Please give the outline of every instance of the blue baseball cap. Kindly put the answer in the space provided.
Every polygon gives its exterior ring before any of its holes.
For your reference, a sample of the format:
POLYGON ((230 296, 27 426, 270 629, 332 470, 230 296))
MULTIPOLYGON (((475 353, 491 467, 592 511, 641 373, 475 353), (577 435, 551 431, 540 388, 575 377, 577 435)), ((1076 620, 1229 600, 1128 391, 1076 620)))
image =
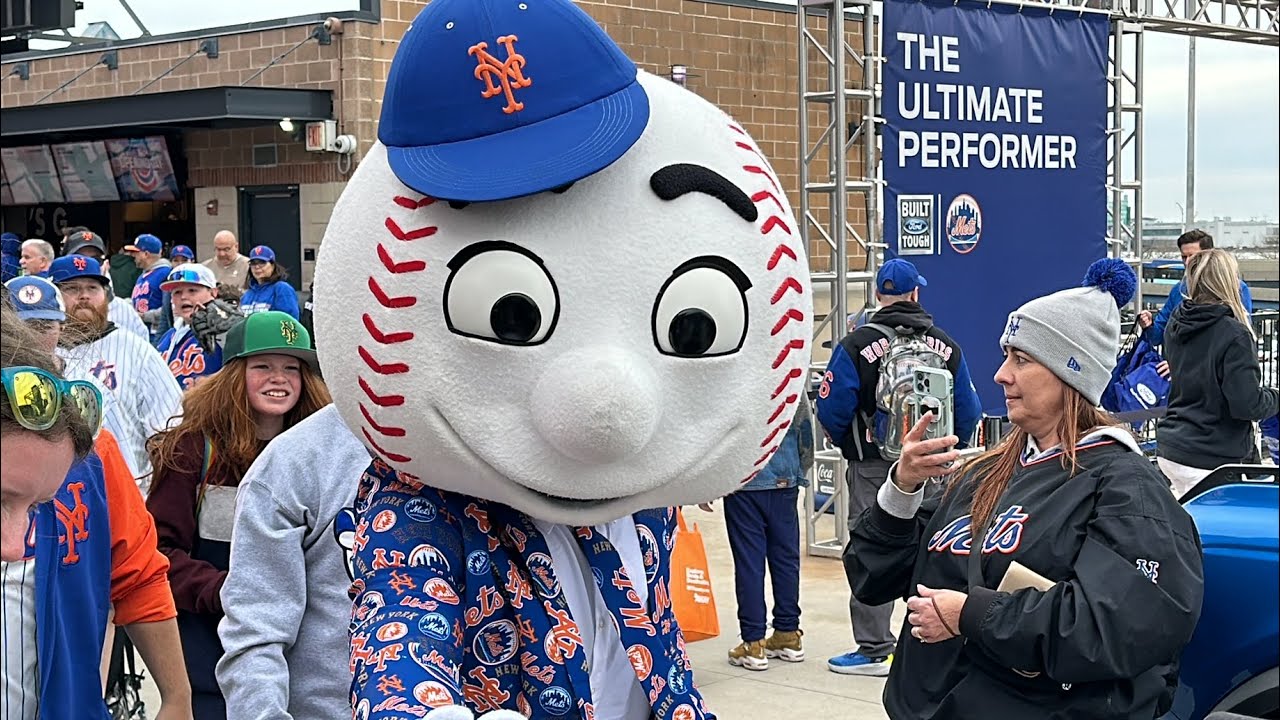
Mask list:
POLYGON ((109 284, 109 279, 101 273, 101 265, 98 260, 84 255, 73 254, 57 258, 52 263, 50 269, 50 276, 54 283, 62 283, 76 278, 87 277, 97 280, 105 286, 109 284))
POLYGON ((132 244, 126 245, 123 249, 129 252, 135 252, 140 251, 159 255, 162 251, 163 245, 159 238, 151 234, 143 234, 138 236, 132 244))
POLYGON ((252 248, 249 254, 249 261, 275 262, 276 256, 274 252, 270 247, 263 245, 259 245, 252 248))
POLYGON ((65 305, 60 292, 52 282, 44 278, 32 276, 22 276, 5 283, 18 316, 22 321, 39 320, 50 320, 62 322, 66 321, 65 305))
POLYGON ((561 187, 600 171, 621 157, 640 137, 649 121, 649 99, 637 80, 637 67, 595 21, 569 0, 434 0, 421 11, 401 40, 387 79, 377 137, 386 148, 390 167, 401 182, 424 195, 450 200, 476 202, 509 199, 561 187))
POLYGON ((194 260, 195 256, 191 248, 185 245, 175 245, 170 252, 170 258, 184 257, 188 259, 194 260))
POLYGON ((894 258, 884 263, 877 274, 876 283, 877 291, 883 295, 905 295, 920 287, 928 286, 926 280, 911 262, 898 258, 894 258))

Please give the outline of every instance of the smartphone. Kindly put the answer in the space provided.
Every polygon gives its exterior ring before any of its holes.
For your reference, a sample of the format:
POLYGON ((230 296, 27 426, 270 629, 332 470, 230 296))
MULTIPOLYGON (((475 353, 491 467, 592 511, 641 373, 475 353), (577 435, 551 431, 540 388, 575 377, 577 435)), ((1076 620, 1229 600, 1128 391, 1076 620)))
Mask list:
POLYGON ((954 397, 952 376, 949 370, 929 367, 918 367, 913 370, 913 386, 911 395, 908 400, 911 408, 912 427, 927 413, 932 413, 934 418, 926 430, 925 439, 930 439, 948 436, 953 434, 954 397))

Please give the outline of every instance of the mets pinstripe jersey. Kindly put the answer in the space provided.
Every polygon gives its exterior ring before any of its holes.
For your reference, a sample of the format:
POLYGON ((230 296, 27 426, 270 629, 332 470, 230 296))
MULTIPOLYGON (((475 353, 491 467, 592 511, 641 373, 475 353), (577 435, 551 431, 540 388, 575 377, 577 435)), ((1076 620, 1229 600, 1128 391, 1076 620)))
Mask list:
POLYGON ((352 618, 350 632, 353 707, 360 720, 404 720, 418 718, 438 707, 463 704, 477 714, 500 709, 516 710, 532 720, 551 720, 564 717, 596 718, 596 668, 580 623, 600 622, 596 628, 612 629, 630 661, 630 672, 647 702, 639 717, 666 720, 712 720, 698 692, 669 597, 669 560, 675 524, 672 509, 643 511, 632 516, 643 565, 634 584, 618 550, 605 534, 592 527, 571 528, 581 565, 592 576, 600 602, 587 614, 574 618, 546 538, 531 518, 505 505, 424 487, 375 460, 363 477, 357 497, 352 618))
POLYGON ((123 449, 133 455, 131 464, 144 495, 149 484, 151 464, 145 449, 147 439, 169 426, 170 420, 181 414, 182 391, 160 354, 154 347, 134 334, 109 325, 107 332, 95 339, 71 348, 58 348, 58 355, 66 362, 66 375, 78 378, 92 376, 113 394, 120 409, 124 424, 117 436, 123 449))
POLYGON ((108 319, 121 329, 128 331, 149 342, 150 336, 148 329, 129 301, 113 296, 108 306, 108 319))

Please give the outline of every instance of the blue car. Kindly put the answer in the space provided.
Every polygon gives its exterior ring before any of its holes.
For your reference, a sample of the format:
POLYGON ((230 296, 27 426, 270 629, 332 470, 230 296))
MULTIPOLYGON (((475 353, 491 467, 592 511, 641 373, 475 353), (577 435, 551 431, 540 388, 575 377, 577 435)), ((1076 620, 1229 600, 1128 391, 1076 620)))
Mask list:
POLYGON ((1192 638, 1181 655, 1179 684, 1171 710, 1162 720, 1205 720, 1210 713, 1235 713, 1248 718, 1280 718, 1280 484, 1280 470, 1273 466, 1227 466, 1220 468, 1186 494, 1183 504, 1197 525, 1203 543, 1205 592, 1201 617, 1192 638))

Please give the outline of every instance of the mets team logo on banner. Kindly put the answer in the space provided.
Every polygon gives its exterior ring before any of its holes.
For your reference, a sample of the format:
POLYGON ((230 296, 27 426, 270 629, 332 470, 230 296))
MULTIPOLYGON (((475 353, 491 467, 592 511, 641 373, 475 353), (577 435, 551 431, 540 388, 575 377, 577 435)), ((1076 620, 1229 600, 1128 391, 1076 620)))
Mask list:
POLYGON ((969 194, 959 194, 952 200, 947 211, 946 226, 946 234, 949 244, 960 254, 970 253, 977 245, 981 237, 982 225, 982 213, 978 202, 969 194))
POLYGON ((923 255, 932 255, 935 251, 934 229, 935 225, 935 198, 930 195, 904 195, 898 195, 898 256, 923 255))

